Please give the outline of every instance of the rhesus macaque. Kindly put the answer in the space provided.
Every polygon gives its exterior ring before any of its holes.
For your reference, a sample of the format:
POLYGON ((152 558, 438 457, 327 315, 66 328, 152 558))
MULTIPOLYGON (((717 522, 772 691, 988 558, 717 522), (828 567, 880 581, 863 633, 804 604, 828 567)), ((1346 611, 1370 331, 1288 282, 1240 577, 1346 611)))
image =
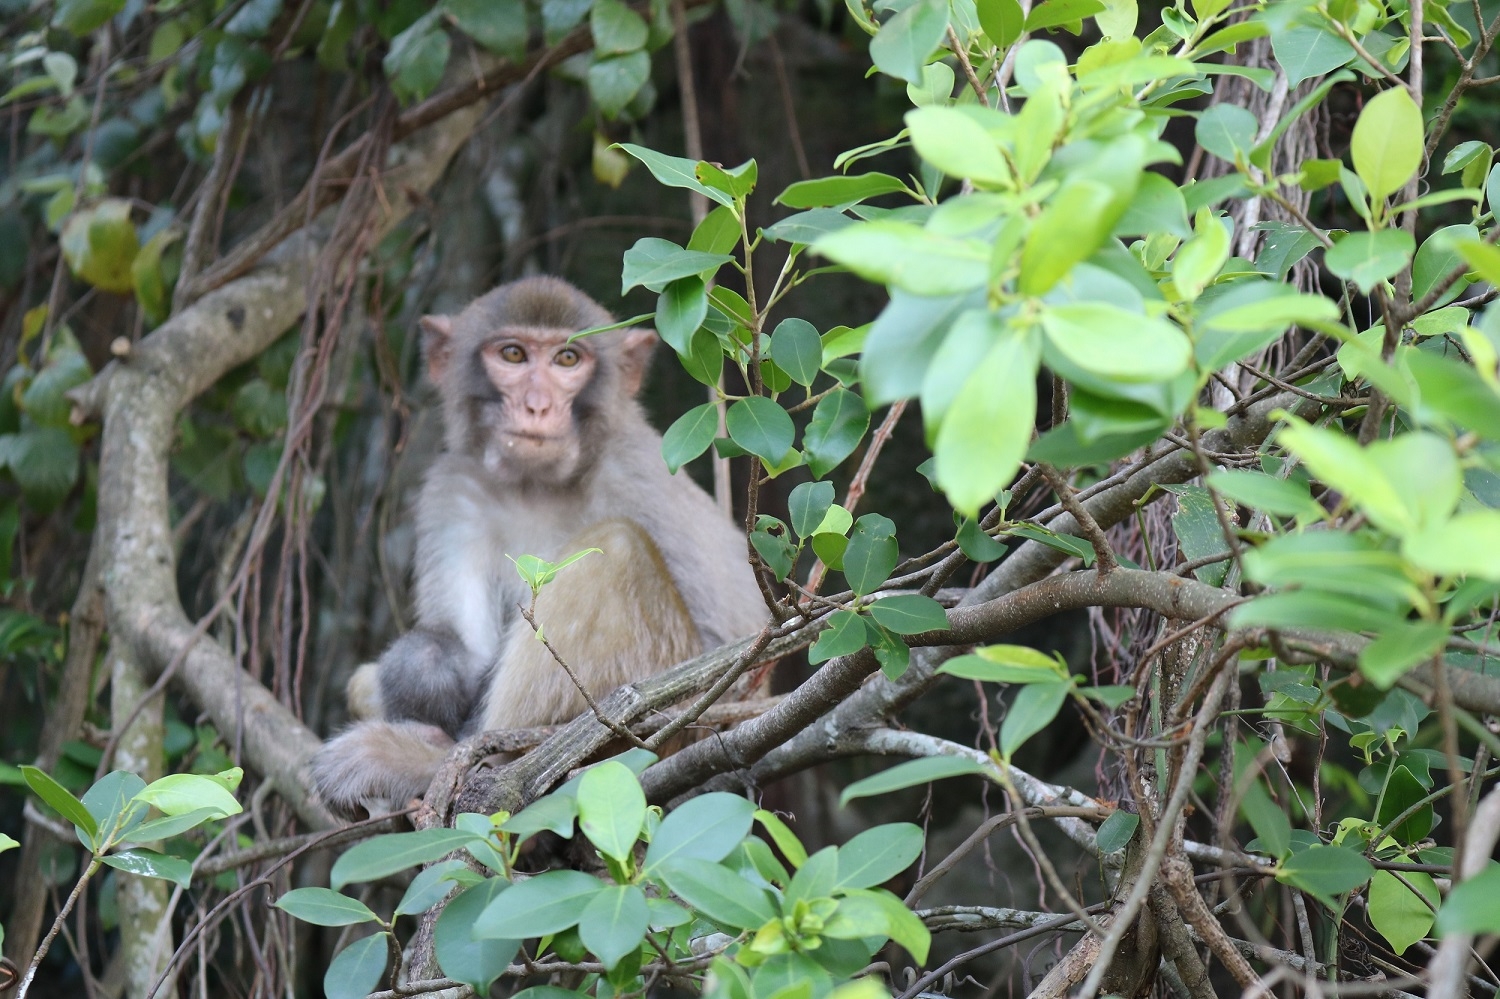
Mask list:
POLYGON ((427 373, 441 394, 447 446, 427 474, 416 508, 416 628, 394 642, 377 663, 361 666, 349 683, 350 710, 364 720, 327 743, 310 768, 316 789, 331 808, 349 816, 423 795, 454 740, 482 731, 560 723, 587 707, 574 684, 519 615, 531 594, 509 559, 528 554, 555 561, 587 548, 602 549, 561 571, 541 592, 534 616, 549 640, 594 696, 751 633, 763 624, 767 612, 746 561, 745 538, 687 475, 670 475, 660 454, 661 438, 648 424, 636 400, 656 338, 649 330, 615 330, 568 342, 570 334, 614 321, 598 304, 564 281, 540 276, 500 286, 454 315, 422 319, 427 373))

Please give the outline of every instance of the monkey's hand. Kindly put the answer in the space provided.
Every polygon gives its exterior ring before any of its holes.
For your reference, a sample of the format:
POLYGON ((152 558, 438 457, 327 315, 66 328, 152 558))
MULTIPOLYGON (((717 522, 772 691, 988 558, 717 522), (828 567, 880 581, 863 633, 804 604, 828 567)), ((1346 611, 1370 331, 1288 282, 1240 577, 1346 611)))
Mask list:
POLYGON ((455 741, 438 726, 414 722, 363 721, 328 741, 313 758, 308 769, 310 785, 330 810, 341 817, 353 819, 399 809, 412 799, 423 796, 455 741))

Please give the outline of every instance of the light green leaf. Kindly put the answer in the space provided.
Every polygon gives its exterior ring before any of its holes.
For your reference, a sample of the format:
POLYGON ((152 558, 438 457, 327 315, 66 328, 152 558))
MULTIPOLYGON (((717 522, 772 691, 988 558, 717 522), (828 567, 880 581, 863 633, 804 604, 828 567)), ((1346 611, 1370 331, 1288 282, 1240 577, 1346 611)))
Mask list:
POLYGON ((593 767, 584 773, 578 787, 577 800, 580 829, 604 856, 622 862, 630 857, 635 843, 641 832, 646 813, 646 800, 636 776, 620 762, 610 760, 593 767))
POLYGON ((725 254, 712 254, 684 249, 667 240, 653 237, 645 237, 638 240, 623 256, 622 281, 622 294, 637 286, 643 286, 653 291, 662 292, 668 284, 689 277, 697 277, 714 272, 725 263, 731 262, 733 258, 725 254))
POLYGON ((691 799, 669 813, 654 834, 645 856, 643 870, 649 875, 657 866, 682 857, 717 862, 728 856, 749 833, 756 810, 753 804, 744 797, 723 792, 711 792, 691 799))
POLYGON ((663 457, 670 471, 675 474, 681 467, 706 451, 712 443, 718 428, 717 404, 705 403, 690 410, 672 424, 663 435, 662 450, 663 457))
POLYGON ((1066 182, 1033 225, 1022 252, 1019 288, 1023 294, 1037 296, 1045 294, 1078 263, 1092 255, 1100 246, 1113 227, 1115 213, 1110 210, 1115 200, 1114 191, 1099 181, 1082 179, 1066 182))
POLYGON ((357 844, 342 854, 335 863, 329 876, 331 886, 337 890, 348 884, 377 880, 398 872, 432 862, 480 838, 473 834, 456 829, 434 828, 410 832, 384 834, 357 844))
POLYGON ((893 823, 874 827, 858 834, 839 849, 835 887, 845 889, 863 889, 883 884, 906 870, 921 854, 925 842, 921 828, 911 823, 893 823))
POLYGON ((1421 112, 1405 88, 1397 86, 1382 92, 1366 103, 1354 127, 1351 142, 1351 154, 1355 170, 1370 192, 1372 199, 1380 199, 1402 188, 1420 167, 1423 154, 1423 124, 1421 112))
POLYGON ((1368 908, 1372 925, 1387 941, 1396 955, 1401 955, 1413 944, 1425 937, 1432 928, 1440 896, 1431 875, 1417 872, 1403 873, 1400 878, 1388 871, 1376 871, 1371 881, 1368 897, 1368 908))
POLYGON ((1439 937, 1460 933, 1477 935, 1500 933, 1500 905, 1495 904, 1500 895, 1500 865, 1491 863, 1477 874, 1464 880, 1454 887, 1442 905, 1437 916, 1435 928, 1439 937))
POLYGON ((1461 513, 1444 522, 1409 533, 1403 538, 1402 553, 1412 563, 1430 572, 1444 576, 1466 575, 1500 582, 1500 511, 1486 509, 1461 513))
POLYGON ((133 849, 116 852, 101 858, 106 865, 128 873, 170 881, 184 888, 188 888, 192 875, 192 865, 187 860, 142 849, 133 849))
POLYGON ((684 857, 662 866, 659 873, 674 893, 712 919, 738 929, 756 929, 776 916, 769 894, 747 882, 736 873, 716 863, 684 857))
POLYGON ((553 870, 518 883, 503 892, 488 905, 473 922, 473 936, 508 940, 533 938, 560 932, 575 925, 590 900, 606 887, 601 881, 582 872, 567 870, 553 870))
POLYGON ((1002 758, 1008 760, 1025 741, 1052 722, 1073 688, 1071 680, 1028 684, 1018 691, 1002 724, 999 741, 1002 758))
POLYGON ((1132 313, 1113 305, 1100 302, 1051 306, 1041 312, 1041 320, 1050 346, 1083 370, 1107 378, 1143 382, 1167 381, 1186 370, 1192 358, 1192 345, 1182 330, 1165 320, 1132 313))
POLYGON ((941 631, 949 629, 945 609, 933 598, 918 594, 906 594, 884 598, 870 605, 869 612, 871 617, 882 626, 899 635, 914 635, 929 631, 941 631))
POLYGON ((1347 234, 1325 253, 1325 263, 1334 274, 1352 282, 1365 294, 1371 293, 1377 284, 1393 277, 1412 260, 1415 244, 1412 235, 1400 229, 1387 229, 1371 232, 1358 232, 1347 234))
POLYGON ((1364 857, 1353 850, 1338 846, 1316 845, 1291 855, 1279 865, 1277 880, 1307 892, 1331 908, 1335 908, 1334 897, 1356 889, 1368 881, 1375 870, 1364 857))
POLYGON ((884 194, 908 190, 901 180, 888 174, 872 172, 854 176, 834 176, 797 182, 787 187, 776 199, 778 203, 797 209, 804 209, 851 204, 884 194))
POLYGON ((702 183, 697 179, 696 170, 698 161, 666 155, 642 146, 628 143, 622 143, 617 146, 642 162, 659 182, 666 186, 691 190, 701 194, 718 204, 733 208, 734 202, 730 195, 702 183))
POLYGON ((1033 334, 1008 332, 996 342, 966 381, 945 413, 934 443, 937 481, 952 504, 962 514, 970 518, 1012 480, 1029 445, 1035 418, 1035 379, 1040 357, 1039 338, 1033 334))
POLYGON ((939 107, 933 106, 909 111, 905 118, 914 145, 922 158, 949 176, 968 179, 984 184, 1007 186, 1014 182, 1014 177, 1001 154, 999 145, 972 114, 957 107, 939 107))
POLYGON ((641 947, 649 924, 649 912, 644 892, 636 885, 616 885, 606 887, 591 899, 580 917, 578 928, 580 940, 611 971, 623 957, 641 947))
POLYGON ((990 249, 978 240, 941 235, 907 222, 880 220, 853 224, 819 238, 813 246, 814 250, 870 281, 929 296, 952 294, 983 286, 989 278, 990 249))

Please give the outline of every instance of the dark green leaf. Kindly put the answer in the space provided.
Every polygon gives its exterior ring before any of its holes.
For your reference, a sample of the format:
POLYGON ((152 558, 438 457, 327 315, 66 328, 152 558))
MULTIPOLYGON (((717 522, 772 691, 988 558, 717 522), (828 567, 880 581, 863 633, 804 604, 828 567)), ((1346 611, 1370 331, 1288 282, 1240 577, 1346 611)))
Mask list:
POLYGON ((424 98, 434 90, 440 81, 451 51, 451 43, 439 20, 439 11, 435 10, 418 19, 392 40, 391 47, 383 62, 383 67, 394 92, 405 103, 424 98))
POLYGON ((807 538, 821 525, 833 503, 836 492, 831 482, 808 482, 800 484, 792 490, 788 498, 788 507, 791 518, 791 525, 798 537, 807 538))
POLYGON ((668 814, 654 834, 645 856, 642 870, 649 874, 659 865, 680 857, 716 862, 727 856, 749 833, 755 812, 754 804, 741 796, 722 792, 712 792, 691 799, 668 814))
POLYGON ((680 354, 688 352, 692 335, 707 317, 708 301, 706 288, 702 279, 697 276, 690 276, 673 281, 664 288, 659 298, 656 316, 656 327, 663 340, 680 354))
POLYGON ((596 52, 603 54, 630 53, 642 48, 646 45, 648 31, 646 23, 641 16, 619 0, 594 0, 590 18, 590 24, 596 52))
POLYGON ((738 400, 728 409, 726 424, 731 439, 746 451, 763 459, 768 466, 778 466, 783 462, 794 441, 795 428, 790 417, 782 407, 772 400, 758 396, 738 400))
POLYGON ((342 854, 335 863, 330 874, 330 884, 336 889, 348 884, 377 880, 408 868, 429 863, 463 847, 477 838, 474 834, 454 829, 435 828, 412 832, 384 834, 359 843, 342 854))
POLYGON ((34 793, 65 819, 81 829, 92 839, 99 831, 96 819, 81 802, 48 774, 34 766, 22 765, 20 769, 26 783, 34 793))
POLYGON ((889 597, 874 602, 869 608, 870 615, 877 623, 899 635, 914 635, 929 631, 944 631, 949 628, 946 613, 942 605, 930 597, 918 594, 909 594, 889 597))
POLYGON ((638 285, 660 293, 669 283, 685 278, 710 274, 733 259, 727 255, 686 250, 667 240, 653 237, 640 238, 623 256, 622 295, 638 285))
POLYGON ((771 337, 770 349, 771 359, 797 383, 809 387, 820 371, 822 362, 822 341, 815 327, 802 319, 790 318, 779 323, 771 337))
POLYGON ((448 902, 437 920, 434 935, 435 954, 443 973, 451 979, 467 984, 483 995, 487 993, 491 984, 504 972, 519 951, 521 940, 476 938, 471 928, 482 912, 510 885, 502 878, 490 878, 465 890, 448 902))
POLYGON ((52 17, 52 24, 76 36, 82 36, 102 26, 125 7, 125 0, 59 0, 52 17))
POLYGON ((884 883, 902 873, 921 855, 924 839, 921 827, 908 823, 893 823, 874 827, 857 835, 838 850, 838 858, 836 887, 842 889, 857 889, 873 887, 884 883))
POLYGON ((394 911, 394 915, 413 915, 425 912, 443 900, 457 885, 447 875, 467 869, 463 860, 452 858, 431 865, 425 868, 414 877, 394 911))
POLYGON ((1338 846, 1316 845, 1291 855, 1279 865, 1278 880, 1307 892, 1334 909, 1334 897, 1351 891, 1366 883, 1375 870, 1362 855, 1352 850, 1338 846))
POLYGON ((865 514, 856 521, 853 527, 848 548, 844 552, 843 571, 855 593, 861 597, 871 593, 888 578, 898 561, 898 547, 895 537, 895 525, 890 519, 878 514, 865 514))
POLYGON ((581 941, 611 971, 623 957, 641 947, 648 927, 649 915, 646 897, 640 888, 634 885, 607 886, 592 898, 580 917, 578 930, 581 941))
POLYGON ((102 858, 103 862, 110 867, 133 874, 170 881, 184 888, 188 888, 192 875, 192 864, 185 860, 142 849, 133 849, 113 853, 102 858))
POLYGON ((871 777, 865 778, 848 785, 840 795, 840 806, 846 805, 848 801, 858 798, 876 796, 954 776, 977 775, 991 776, 993 771, 987 766, 967 757, 949 756, 919 758, 901 763, 871 777))
POLYGON ((803 446, 807 453, 809 467, 814 475, 821 478, 835 468, 857 448, 869 425, 869 411, 859 395, 840 388, 835 390, 819 401, 803 437, 803 446))
POLYGON ((525 4, 519 0, 444 0, 442 9, 452 18, 460 30, 491 51, 515 61, 524 56, 528 38, 525 4))
POLYGON ((324 991, 327 999, 362 999, 376 989, 385 971, 389 952, 388 940, 383 932, 354 941, 337 954, 329 965, 324 978, 324 991))
MULTIPOLYGON (((1390 772, 1375 820, 1382 828, 1387 826, 1399 815, 1426 797, 1428 791, 1406 766, 1397 766, 1390 772)), ((1433 828, 1435 817, 1433 805, 1429 802, 1416 809, 1413 813, 1389 831, 1398 842, 1411 846, 1426 838, 1433 828)))
POLYGON ((474 936, 503 939, 528 939, 559 932, 575 925, 588 903, 604 886, 599 880, 581 872, 568 870, 553 870, 513 885, 486 907, 473 923, 474 936))
POLYGON ((868 637, 863 618, 851 611, 841 610, 833 613, 829 618, 829 627, 821 633, 808 652, 809 663, 816 665, 836 657, 850 655, 865 647, 868 643, 868 637))
POLYGON ((1000 734, 1000 751, 1003 758, 1008 760, 1025 741, 1051 723, 1066 700, 1073 686, 1071 680, 1030 684, 1022 687, 1016 694, 1002 724, 1000 734))
POLYGON ((662 451, 663 457, 670 471, 675 474, 683 465, 701 455, 710 445, 718 428, 717 404, 705 403, 690 410, 672 424, 663 436, 662 451))
POLYGON ((596 106, 609 118, 615 118, 628 106, 650 77, 650 56, 644 51, 633 51, 626 54, 597 59, 588 66, 587 81, 590 94, 596 106))
POLYGON ((273 905, 303 921, 322 926, 342 926, 368 922, 378 922, 378 916, 361 902, 332 890, 320 887, 305 887, 291 890, 283 894, 273 905))
POLYGON ((661 867, 659 873, 674 893, 712 919, 737 929, 756 929, 776 916, 768 893, 744 881, 739 875, 716 863, 683 857, 661 867))
POLYGON ((1099 827, 1096 837, 1096 844, 1101 854, 1108 854, 1124 848, 1133 837, 1140 822, 1139 815, 1117 808, 1099 827))
POLYGON ((623 143, 618 146, 646 165, 655 178, 664 185, 696 191, 721 205, 733 208, 733 198, 726 193, 703 184, 696 177, 697 161, 678 157, 672 157, 638 145, 623 143))

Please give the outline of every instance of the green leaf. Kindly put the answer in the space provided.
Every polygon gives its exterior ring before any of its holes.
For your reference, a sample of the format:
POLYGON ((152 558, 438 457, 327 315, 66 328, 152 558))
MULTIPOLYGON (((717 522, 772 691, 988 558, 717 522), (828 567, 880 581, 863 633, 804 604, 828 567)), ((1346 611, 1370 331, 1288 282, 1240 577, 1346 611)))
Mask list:
POLYGON ((675 474, 682 466, 701 455, 711 444, 718 428, 717 404, 707 403, 691 409, 671 425, 663 436, 662 451, 663 457, 670 471, 675 474))
POLYGON ((1006 546, 996 540, 980 528, 978 521, 972 518, 964 518, 955 539, 960 549, 967 558, 974 562, 983 564, 997 560, 1007 551, 1006 546))
POLYGON ((1293 87, 1305 80, 1325 74, 1346 64, 1355 57, 1354 50, 1340 38, 1321 28, 1303 25, 1295 25, 1283 30, 1273 29, 1271 33, 1272 47, 1276 59, 1286 74, 1289 85, 1293 87))
POLYGON ((335 863, 329 876, 331 886, 336 890, 348 884, 377 880, 406 869, 430 863, 480 838, 471 833, 455 829, 434 828, 412 832, 384 834, 357 844, 342 854, 335 863))
POLYGON ((1466 575, 1491 580, 1500 580, 1500 566, 1495 561, 1500 555, 1500 511, 1486 509, 1461 513, 1442 523, 1412 532, 1403 538, 1402 553, 1411 563, 1439 575, 1451 576, 1466 575))
POLYGON ((806 862, 809 857, 800 841, 787 825, 774 813, 758 808, 754 814, 755 819, 763 826, 785 858, 796 869, 806 862))
POLYGON ((790 185, 777 197, 776 201, 791 208, 802 209, 849 205, 880 195, 908 190, 900 179, 884 173, 872 172, 853 176, 839 175, 797 182, 790 185))
POLYGON ((1259 128, 1259 121, 1253 113, 1244 108, 1229 103, 1220 103, 1213 105, 1204 111, 1197 122, 1195 134, 1197 143, 1207 151, 1230 163, 1247 162, 1259 128))
POLYGON ((1172 264, 1173 281, 1182 299, 1189 301, 1195 300, 1220 271, 1230 256, 1230 236, 1210 208, 1199 208, 1194 226, 1196 236, 1186 242, 1173 257, 1172 264))
POLYGON ((471 930, 481 913, 504 891, 511 887, 503 878, 489 878, 461 892, 447 903, 437 920, 434 932, 434 947, 439 966, 447 977, 471 986, 481 995, 487 994, 492 983, 503 974, 520 949, 521 940, 477 938, 471 930))
POLYGON ((1232 628, 1262 627, 1276 629, 1335 629, 1351 631, 1378 631, 1391 621, 1387 611, 1353 597, 1304 589, 1294 592, 1263 594, 1236 608, 1230 615, 1229 622, 1232 628))
POLYGON ((740 222, 732 209, 723 205, 719 205, 709 212, 694 231, 687 245, 687 249, 718 254, 727 254, 732 252, 738 245, 742 237, 740 222))
POLYGON ((687 250, 667 240, 653 237, 640 238, 623 256, 622 295, 638 285, 661 293, 669 283, 690 277, 701 277, 714 272, 725 263, 731 262, 733 258, 725 254, 713 254, 687 250))
POLYGON ((1052 682, 1066 678, 1065 668, 1052 657, 1032 648, 1016 645, 993 645, 977 649, 975 653, 956 657, 942 664, 936 672, 964 679, 1021 684, 1052 682))
POLYGON ((635 144, 623 143, 617 145, 646 166, 658 182, 666 186, 691 190, 701 194, 715 202, 733 209, 734 201, 730 195, 700 182, 696 175, 698 161, 679 157, 669 156, 635 144))
POLYGON ((877 220, 850 225, 820 238, 812 248, 869 281, 889 285, 912 293, 934 296, 956 293, 983 286, 988 281, 990 250, 976 239, 947 236, 904 221, 877 220))
POLYGON ((619 117, 650 78, 650 55, 644 51, 634 51, 623 55, 596 58, 588 67, 586 77, 590 94, 596 106, 609 118, 619 117))
POLYGON ((574 926, 591 899, 606 887, 601 881, 582 872, 567 870, 553 870, 513 885, 490 903, 472 923, 474 936, 509 940, 534 938, 563 931, 574 926))
POLYGON ((513 60, 518 60, 524 56, 528 39, 526 5, 518 0, 444 0, 442 9, 464 33, 486 49, 513 60))
POLYGON ((459 876, 469 876, 464 860, 451 858, 426 867, 414 877, 394 910, 394 915, 416 915, 426 912, 443 900, 457 886, 455 879, 448 877, 454 872, 465 872, 459 876))
POLYGON ((797 244, 808 245, 816 242, 819 238, 855 223, 850 217, 833 208, 816 208, 811 210, 797 213, 761 230, 767 239, 797 244))
POLYGON ((639 949, 644 939, 649 923, 647 900, 641 889, 634 885, 607 886, 591 899, 581 915, 578 926, 579 936, 585 946, 598 957, 607 969, 612 971, 623 957, 639 949))
POLYGON ((1133 837, 1139 825, 1140 819, 1138 814, 1116 809, 1100 826, 1096 835, 1096 845, 1101 855, 1108 854, 1124 848, 1133 837))
POLYGON ((52 25, 62 29, 76 36, 82 36, 99 28, 124 9, 125 0, 59 0, 53 14, 52 25))
POLYGON ((273 905, 302 921, 322 926, 340 926, 379 921, 377 915, 361 902, 332 890, 320 887, 305 887, 285 892, 273 905))
POLYGON ((803 386, 811 386, 821 369, 823 352, 821 338, 814 326, 802 319, 789 318, 779 323, 771 336, 770 351, 771 359, 797 383, 803 386))
POLYGON ((385 933, 378 933, 352 942, 335 956, 329 965, 324 978, 324 992, 327 999, 362 999, 377 988, 385 971, 389 953, 388 939, 385 933))
POLYGON ((590 24, 596 52, 604 54, 629 53, 643 48, 647 42, 648 28, 641 16, 619 0, 594 0, 590 18, 590 24))
POLYGON ((871 59, 881 72, 910 83, 921 82, 923 67, 948 28, 948 4, 942 0, 917 0, 884 23, 869 44, 871 59))
POLYGON ((870 606, 869 611, 871 617, 882 626, 899 635, 914 635, 930 631, 946 631, 949 626, 945 611, 941 604, 930 597, 918 594, 891 596, 877 601, 870 606))
POLYGON ((756 929, 776 916, 769 894, 745 881, 736 873, 716 863, 684 857, 662 866, 658 872, 673 892, 694 908, 716 921, 737 929, 756 929))
POLYGON ((1274 803, 1258 778, 1246 784, 1241 802, 1241 810, 1255 832, 1259 843, 1259 849, 1278 861, 1285 859, 1291 851, 1292 828, 1283 808, 1274 803))
POLYGON ((726 417, 726 425, 731 439, 744 450, 763 459, 768 467, 780 465, 792 447, 795 434, 795 427, 790 417, 780 405, 766 397, 754 396, 738 400, 729 408, 726 417))
POLYGON ((1022 294, 1037 296, 1045 294, 1077 264, 1092 255, 1101 245, 1113 227, 1116 213, 1110 211, 1116 197, 1112 189, 1096 180, 1077 179, 1066 182, 1032 226, 1022 252, 1019 288, 1022 294))
POLYGON ((1368 678, 1381 690, 1387 690, 1412 668, 1431 659, 1446 643, 1449 636, 1446 627, 1434 622, 1406 621, 1392 621, 1380 636, 1360 650, 1358 659, 1361 673, 1368 678))
POLYGON ((90 207, 74 213, 64 227, 60 239, 62 250, 69 267, 76 276, 102 290, 123 294, 131 293, 134 288, 131 268, 139 248, 137 232, 130 218, 131 202, 121 198, 107 198, 90 207))
POLYGON ((857 595, 863 596, 872 592, 888 578, 898 561, 898 548, 895 536, 895 525, 890 519, 878 514, 865 514, 855 521, 850 537, 850 543, 844 554, 843 571, 851 587, 857 595))
POLYGON ((793 530, 801 538, 808 538, 819 528, 833 503, 835 492, 833 485, 827 482, 805 482, 794 488, 788 498, 788 506, 793 530))
POLYGON ((1376 200, 1400 190, 1421 166, 1424 138, 1421 112, 1405 88, 1398 86, 1382 92, 1366 103, 1354 127, 1351 140, 1351 155, 1355 171, 1376 200))
MULTIPOLYGON (((168 268, 163 261, 163 255, 180 237, 180 233, 173 229, 163 229, 149 238, 136 254, 131 264, 131 280, 137 299, 153 324, 163 321, 170 312, 170 288, 173 278, 168 278, 168 268)), ((175 276, 176 270, 175 264, 170 269, 175 276)))
MULTIPOLYGON (((1401 765, 1393 768, 1390 772, 1375 820, 1380 827, 1386 827, 1400 815, 1423 800, 1428 792, 1424 784, 1415 777, 1407 766, 1401 765)), ((1426 838, 1435 824, 1435 810, 1430 802, 1420 807, 1390 830, 1390 835, 1400 843, 1411 846, 1426 838)))
MULTIPOLYGON (((1035 381, 1040 352, 1036 335, 997 330, 998 338, 965 382, 944 414, 934 442, 937 481, 954 508, 967 517, 976 517, 978 510, 1008 484, 1018 470, 1032 434, 1035 417, 1035 381)), ((998 327, 999 317, 989 316, 989 321, 998 327)))
MULTIPOLYGON (((1449 273, 1464 265, 1464 260, 1456 245, 1460 241, 1477 241, 1479 232, 1473 225, 1453 225, 1438 229, 1428 236, 1417 251, 1413 262, 1412 277, 1412 299, 1418 302, 1449 273)), ((1436 303, 1440 305, 1451 297, 1456 297, 1469 283, 1461 279, 1453 284, 1436 303)))
POLYGON ((832 895, 836 885, 839 861, 839 850, 831 846, 818 851, 806 859, 787 885, 781 904, 783 912, 792 911, 798 902, 811 903, 817 899, 826 898, 832 895))
POLYGON ((154 842, 174 837, 199 826, 205 822, 224 817, 219 808, 205 807, 178 815, 162 817, 142 823, 131 828, 126 839, 131 842, 141 843, 154 842))
POLYGON ((873 621, 867 621, 867 630, 872 652, 880 666, 882 672, 888 680, 895 681, 905 673, 910 664, 910 649, 900 637, 888 629, 873 621))
POLYGON ((630 855, 645 821, 646 801, 636 776, 619 761, 606 761, 586 771, 580 781, 577 797, 580 829, 602 854, 623 863, 630 855))
POLYGON ((1277 880, 1307 892, 1331 908, 1335 908, 1334 897, 1351 891, 1368 882, 1375 870, 1362 855, 1352 850, 1338 846, 1314 845, 1289 857, 1279 865, 1277 880))
POLYGON ((141 849, 133 849, 116 852, 100 858, 106 865, 128 873, 170 881, 184 888, 188 888, 192 875, 192 864, 180 858, 141 849))
POLYGON ((855 798, 878 796, 909 787, 927 784, 944 778, 967 775, 994 776, 991 768, 968 757, 948 756, 937 756, 910 760, 848 785, 841 794, 839 802, 842 807, 855 798))
POLYGON ((1311 426, 1293 416, 1277 436, 1277 441, 1294 452, 1317 478, 1347 496, 1356 499, 1359 506, 1377 525, 1388 532, 1400 534, 1412 527, 1406 505, 1398 487, 1381 472, 1368 451, 1341 433, 1311 426))
POLYGON ((26 783, 34 793, 66 820, 83 830, 90 839, 98 834, 99 829, 96 819, 80 801, 49 775, 35 766, 21 765, 20 769, 26 783))
POLYGON ((1019 690, 1002 723, 999 740, 1002 759, 1008 760, 1025 741, 1052 722, 1073 688, 1073 683, 1069 680, 1026 685, 1019 690))
POLYGON ((889 892, 878 889, 861 890, 852 890, 847 894, 840 907, 857 899, 873 901, 883 909, 887 923, 887 934, 891 940, 907 950, 919 965, 926 962, 930 948, 931 934, 919 918, 904 905, 899 898, 889 892))
POLYGON ((655 324, 660 337, 679 354, 688 352, 693 334, 707 317, 708 299, 706 287, 701 277, 695 275, 674 280, 664 288, 658 300, 655 324))
POLYGON ((1231 501, 1243 506, 1281 516, 1299 516, 1313 519, 1322 517, 1322 507, 1313 499, 1307 486, 1303 483, 1249 470, 1231 469, 1219 469, 1210 474, 1206 481, 1209 486, 1231 501))
POLYGON ((1376 871, 1372 878, 1367 899, 1371 924, 1387 941, 1396 955, 1401 955, 1413 944, 1423 939, 1432 928, 1440 896, 1432 876, 1417 872, 1403 873, 1400 878, 1388 871, 1376 871))
POLYGON ((978 0, 976 5, 979 23, 987 36, 1001 49, 1007 49, 1019 38, 1024 29, 1026 15, 1016 0, 978 0))
POLYGON ((711 792, 691 799, 668 814, 654 834, 646 853, 642 869, 648 875, 659 865, 684 857, 713 862, 723 860, 749 833, 756 810, 753 804, 742 796, 721 792, 711 792))
POLYGON ((1492 153, 1490 145, 1478 140, 1470 140, 1461 143, 1450 150, 1444 158, 1441 173, 1445 175, 1465 169, 1473 162, 1483 157, 1487 166, 1492 153))
POLYGON ((839 610, 829 616, 829 626, 821 633, 808 652, 809 663, 817 665, 836 657, 850 655, 865 647, 869 641, 864 619, 853 611, 839 610))
POLYGON ((1111 304, 1096 302, 1051 306, 1040 314, 1048 343, 1069 361, 1085 371, 1105 378, 1144 382, 1169 380, 1185 371, 1192 360, 1192 345, 1182 330, 1166 320, 1134 314, 1111 304))
POLYGON ((839 849, 835 887, 842 889, 863 889, 883 884, 905 871, 923 852, 924 838, 921 828, 911 823, 893 823, 874 827, 855 836, 839 849))
POLYGON ((862 398, 855 393, 842 389, 835 389, 818 402, 803 436, 803 446, 807 454, 809 468, 813 475, 820 478, 828 474, 848 457, 858 446, 869 426, 870 414, 862 398))
POLYGON ((1474 876, 1467 878, 1453 888, 1439 910, 1435 925, 1437 935, 1441 937, 1462 933, 1475 935, 1500 933, 1500 906, 1495 903, 1500 894, 1500 865, 1491 863, 1474 876))
MULTIPOLYGON (((1014 175, 1001 154, 999 144, 975 117, 985 109, 932 106, 910 111, 905 117, 913 144, 922 158, 949 176, 974 180, 979 183, 1003 186, 1014 183, 1014 175)), ((989 112, 989 116, 999 119, 998 112, 989 112)))
POLYGON ((392 40, 390 49, 383 61, 383 68, 394 92, 404 104, 425 98, 434 90, 440 81, 451 51, 451 43, 446 32, 442 30, 438 10, 434 10, 419 18, 392 40))
POLYGON ((1373 232, 1357 232, 1346 235, 1325 253, 1325 263, 1334 274, 1354 283, 1363 294, 1370 294, 1377 284, 1395 276, 1412 258, 1415 247, 1413 236, 1401 229, 1386 229, 1373 232))

